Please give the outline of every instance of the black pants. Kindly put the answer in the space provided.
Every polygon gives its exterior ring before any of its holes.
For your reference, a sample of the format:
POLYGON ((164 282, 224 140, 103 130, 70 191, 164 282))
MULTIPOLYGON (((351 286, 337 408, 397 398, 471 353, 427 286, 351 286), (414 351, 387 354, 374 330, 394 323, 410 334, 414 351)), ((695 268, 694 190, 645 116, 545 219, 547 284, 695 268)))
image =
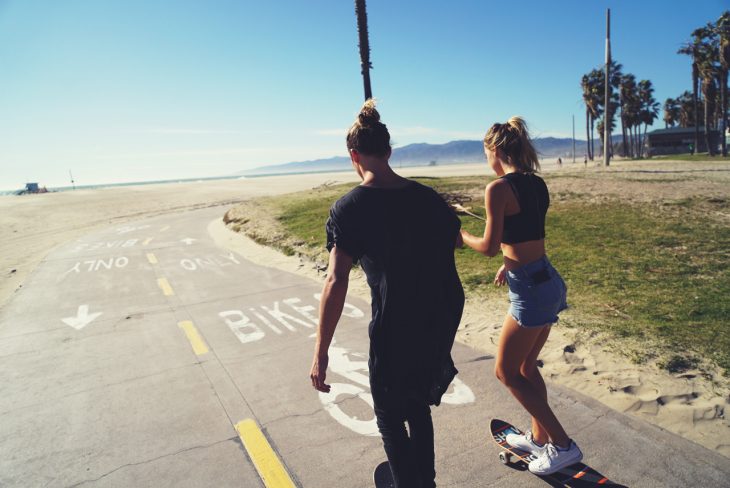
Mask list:
POLYGON ((397 488, 435 488, 434 447, 434 434, 430 409, 425 396, 392 388, 388 389, 371 385, 375 413, 379 430, 381 434, 385 450, 397 488), (408 433, 404 426, 408 422, 408 433))

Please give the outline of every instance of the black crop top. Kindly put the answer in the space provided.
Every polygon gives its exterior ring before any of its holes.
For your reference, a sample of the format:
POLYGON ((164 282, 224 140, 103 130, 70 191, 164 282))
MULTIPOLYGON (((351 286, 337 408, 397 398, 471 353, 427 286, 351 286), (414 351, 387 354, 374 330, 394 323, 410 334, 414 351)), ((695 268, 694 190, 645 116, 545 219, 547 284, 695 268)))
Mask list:
POLYGON ((502 243, 509 244, 514 244, 534 240, 545 239, 545 218, 549 204, 549 195, 547 187, 543 179, 533 173, 521 173, 513 172, 500 177, 509 183, 519 203, 520 213, 504 217, 504 225, 502 243))

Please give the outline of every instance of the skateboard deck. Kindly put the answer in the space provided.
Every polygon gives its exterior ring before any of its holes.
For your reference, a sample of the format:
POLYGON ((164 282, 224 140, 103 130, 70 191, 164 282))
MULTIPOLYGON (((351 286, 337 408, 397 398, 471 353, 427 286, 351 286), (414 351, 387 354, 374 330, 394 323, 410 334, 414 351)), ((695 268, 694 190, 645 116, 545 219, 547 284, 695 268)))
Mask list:
MULTIPOLYGON (((550 475, 540 476, 543 480, 558 484, 556 486, 562 486, 572 488, 584 488, 602 486, 621 486, 612 482, 604 476, 583 463, 576 463, 550 475)), ((511 433, 522 434, 520 430, 507 422, 497 419, 492 419, 490 423, 490 429, 492 437, 502 450, 499 454, 499 460, 506 465, 513 465, 516 469, 527 470, 527 466, 536 456, 511 446, 506 441, 506 436, 511 433)))
POLYGON ((379 464, 375 469, 373 475, 373 480, 376 488, 394 488, 395 486, 394 482, 388 461, 384 461, 379 464))

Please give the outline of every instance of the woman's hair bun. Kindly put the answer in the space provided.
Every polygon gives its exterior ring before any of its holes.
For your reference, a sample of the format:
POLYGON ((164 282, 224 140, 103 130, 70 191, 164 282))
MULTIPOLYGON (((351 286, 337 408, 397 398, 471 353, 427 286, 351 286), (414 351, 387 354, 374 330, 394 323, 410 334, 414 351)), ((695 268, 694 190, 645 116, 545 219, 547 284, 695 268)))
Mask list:
POLYGON ((522 136, 526 136, 528 133, 527 125, 523 118, 518 116, 514 116, 509 119, 507 123, 511 129, 515 131, 518 135, 522 136))
POLYGON ((534 173, 540 170, 539 160, 535 149, 529 135, 527 124, 523 118, 518 116, 513 116, 505 124, 495 123, 488 131, 484 138, 484 145, 486 149, 494 150, 499 149, 503 151, 505 158, 505 162, 509 165, 515 167, 518 171, 528 173, 534 173))
POLYGON ((371 99, 366 100, 359 112, 358 116, 358 120, 361 124, 366 125, 370 125, 376 123, 380 121, 380 115, 376 108, 376 103, 374 99, 370 98, 371 99))

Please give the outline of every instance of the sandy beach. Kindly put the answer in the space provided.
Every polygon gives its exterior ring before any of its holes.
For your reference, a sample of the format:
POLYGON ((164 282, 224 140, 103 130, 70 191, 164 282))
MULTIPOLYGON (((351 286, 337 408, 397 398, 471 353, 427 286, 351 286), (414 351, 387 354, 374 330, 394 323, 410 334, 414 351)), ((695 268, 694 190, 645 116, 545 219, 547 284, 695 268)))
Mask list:
MULTIPOLYGON (((221 215, 240 202, 259 196, 280 194, 309 189, 325 183, 355 182, 358 178, 353 172, 327 174, 301 175, 101 189, 38 195, 0 197, 0 225, 3 237, 0 247, 0 305, 8 301, 51 249, 94 230, 147 217, 217 206, 221 215)), ((558 328, 554 328, 543 355, 545 377, 595 398, 614 409, 634 415, 730 457, 730 423, 725 414, 730 398, 727 382, 718 377, 708 378, 695 370, 676 375, 661 371, 651 365, 635 365, 608 350, 603 338, 586 334, 575 328, 558 328)), ((226 227, 220 219, 210 223, 209 231, 219 245, 232 249, 250 260, 322 280, 324 275, 313 264, 259 245, 226 227)), ((469 302, 458 335, 458 340, 488 354, 494 354, 496 338, 507 306, 506 295, 504 300, 469 302)), ((405 176, 444 176, 487 175, 485 163, 400 169, 405 176)), ((610 171, 644 171, 650 176, 659 168, 665 171, 686 167, 687 163, 627 163, 615 162, 610 171)), ((724 172, 719 184, 701 184, 687 181, 684 190, 690 194, 721 194, 728 191, 727 176, 724 172)), ((361 273, 351 279, 350 293, 369 301, 369 291, 361 273)), ((612 183, 593 189, 597 196, 618 194, 626 188, 612 183)), ((564 164, 564 170, 580 171, 583 165, 564 164)), ((692 163, 693 169, 702 170, 702 164, 692 163)), ((569 185, 570 177, 560 184, 569 185)), ((589 171, 607 171, 590 167, 589 171)))

